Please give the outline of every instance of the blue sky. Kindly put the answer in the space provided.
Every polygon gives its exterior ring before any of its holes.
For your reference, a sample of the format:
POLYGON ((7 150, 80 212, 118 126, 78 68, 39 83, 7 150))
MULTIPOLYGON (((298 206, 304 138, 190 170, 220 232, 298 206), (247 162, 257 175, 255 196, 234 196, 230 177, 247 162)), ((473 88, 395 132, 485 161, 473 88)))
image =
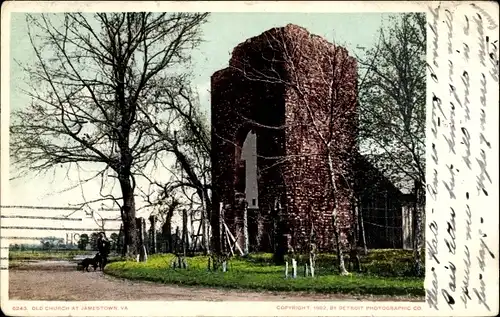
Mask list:
MULTIPOLYGON (((313 33, 346 46, 352 54, 357 46, 366 47, 374 46, 377 36, 377 32, 381 25, 382 21, 389 14, 374 13, 239 13, 212 13, 208 22, 203 27, 204 42, 193 52, 193 62, 194 84, 199 90, 203 107, 207 112, 209 108, 209 91, 210 76, 216 71, 227 66, 232 49, 240 43, 269 29, 282 26, 291 23, 304 27, 313 33)), ((14 60, 28 64, 32 63, 35 57, 27 35, 27 29, 24 14, 15 12, 12 16, 11 55, 12 59, 11 68, 11 108, 21 107, 30 101, 19 91, 25 81, 21 70, 14 60)))

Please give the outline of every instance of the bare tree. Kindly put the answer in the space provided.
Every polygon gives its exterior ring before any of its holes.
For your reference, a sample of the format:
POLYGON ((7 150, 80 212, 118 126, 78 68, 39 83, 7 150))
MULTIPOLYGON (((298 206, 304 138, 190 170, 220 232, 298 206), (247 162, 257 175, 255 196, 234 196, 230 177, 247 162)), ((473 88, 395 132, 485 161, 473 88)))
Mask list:
MULTIPOLYGON (((351 230, 352 215, 339 215, 340 206, 345 203, 341 197, 351 197, 350 193, 353 189, 352 169, 357 131, 356 126, 356 62, 343 47, 331 44, 322 38, 315 36, 296 26, 286 26, 293 29, 290 33, 282 29, 277 29, 263 34, 265 45, 260 57, 255 57, 258 52, 248 53, 232 67, 242 73, 246 79, 284 85, 289 92, 287 96, 289 102, 293 102, 301 106, 305 110, 294 122, 298 125, 286 124, 282 127, 272 127, 270 128, 298 129, 309 126, 311 144, 319 144, 318 148, 312 148, 300 155, 317 158, 327 166, 328 177, 325 195, 333 203, 332 214, 333 237, 336 244, 338 265, 341 274, 348 274, 344 262, 344 253, 347 248, 346 242, 340 231, 351 230), (260 67, 254 67, 257 62, 260 67)), ((294 157, 286 156, 277 160, 277 164, 285 163, 294 157)))
POLYGON ((159 211, 159 214, 162 219, 162 233, 163 239, 166 244, 166 252, 173 252, 172 229, 172 219, 174 215, 174 212, 178 209, 181 204, 176 198, 171 198, 170 200, 166 199, 163 200, 163 204, 159 211))
POLYGON ((184 65, 189 61, 189 50, 200 42, 200 27, 206 20, 208 14, 190 13, 67 13, 48 15, 27 15, 30 41, 36 56, 36 64, 24 68, 30 77, 30 88, 24 92, 33 99, 31 104, 13 113, 11 131, 11 152, 14 164, 33 170, 46 170, 60 165, 76 163, 90 163, 100 170, 98 177, 108 172, 118 179, 121 190, 121 197, 106 196, 101 199, 112 199, 120 205, 125 237, 126 255, 133 258, 138 254, 137 244, 138 238, 135 220, 136 210, 135 200, 136 180, 134 176, 148 165, 159 150, 160 142, 149 135, 152 127, 142 114, 146 113, 156 117, 164 116, 166 111, 164 104, 155 103, 156 99, 172 89, 171 82, 182 75, 184 65))
POLYGON ((167 92, 162 96, 156 99, 156 103, 170 109, 170 115, 167 119, 153 116, 147 113, 143 113, 151 129, 148 133, 150 137, 158 141, 162 146, 155 154, 154 162, 169 170, 173 176, 169 181, 160 181, 151 179, 150 182, 159 188, 163 197, 174 196, 178 197, 189 205, 188 209, 192 211, 200 210, 205 252, 209 252, 208 236, 209 228, 208 220, 211 214, 211 168, 210 153, 211 149, 209 127, 206 119, 200 108, 197 95, 191 88, 186 78, 178 78, 172 82, 174 88, 167 92), (167 168, 162 161, 161 153, 168 153, 174 157, 175 163, 167 168))
POLYGON ((421 269, 422 225, 422 209, 425 204, 425 118, 426 76, 425 70, 426 34, 426 22, 424 13, 407 13, 397 16, 389 17, 388 26, 381 29, 378 44, 366 52, 365 56, 358 59, 364 73, 363 81, 360 85, 360 142, 368 160, 400 188, 412 191, 415 201, 414 215, 416 219, 415 236, 415 263, 418 275, 421 269))

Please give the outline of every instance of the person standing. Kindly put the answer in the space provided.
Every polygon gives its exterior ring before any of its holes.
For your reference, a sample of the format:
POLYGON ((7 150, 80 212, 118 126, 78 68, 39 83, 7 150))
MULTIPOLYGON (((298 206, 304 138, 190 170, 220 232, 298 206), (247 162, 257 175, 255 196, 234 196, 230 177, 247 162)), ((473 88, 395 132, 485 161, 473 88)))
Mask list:
POLYGON ((106 237, 104 232, 100 232, 99 235, 97 242, 98 250, 101 256, 100 268, 101 270, 102 271, 107 263, 107 259, 110 252, 110 243, 108 239, 106 237))

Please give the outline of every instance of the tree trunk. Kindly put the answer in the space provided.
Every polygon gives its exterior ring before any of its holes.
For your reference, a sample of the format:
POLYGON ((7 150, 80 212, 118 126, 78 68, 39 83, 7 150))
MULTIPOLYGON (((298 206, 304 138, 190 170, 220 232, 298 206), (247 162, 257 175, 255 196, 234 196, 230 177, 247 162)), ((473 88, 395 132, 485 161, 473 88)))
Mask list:
POLYGON ((202 243, 204 250, 205 255, 209 255, 210 253, 210 248, 209 227, 209 217, 210 215, 209 210, 210 202, 205 191, 202 191, 202 196, 203 194, 202 201, 202 213, 201 218, 202 224, 202 243))
POLYGON ((351 238, 349 242, 350 243, 349 262, 349 268, 355 271, 358 272, 360 271, 360 259, 358 250, 359 246, 359 236, 360 238, 359 229, 359 205, 358 200, 354 193, 355 192, 351 192, 351 200, 354 206, 353 218, 353 222, 354 227, 351 233, 351 238))
POLYGON ((224 214, 225 212, 223 203, 220 203, 220 205, 217 222, 219 226, 218 235, 219 241, 217 241, 217 248, 218 254, 222 254, 226 252, 227 251, 225 247, 226 243, 225 242, 226 236, 225 238, 225 233, 224 222, 225 224, 224 218, 224 214))
POLYGON ((127 177, 120 177, 120 182, 123 198, 123 204, 121 213, 124 230, 125 244, 124 242, 125 254, 126 258, 136 259, 138 252, 138 230, 136 222, 136 218, 135 201, 134 196, 133 189, 131 185, 130 179, 127 175, 127 177))
POLYGON ((153 254, 157 253, 157 245, 156 226, 156 217, 155 215, 151 215, 149 218, 150 222, 150 253, 153 254))
POLYGON ((123 222, 120 226, 118 237, 117 250, 121 255, 123 257, 125 256, 126 252, 125 244, 124 242, 125 240, 124 235, 123 222))
POLYGON ((332 157, 329 150, 328 151, 327 155, 328 161, 329 171, 330 175, 331 189, 332 197, 334 204, 332 215, 332 224, 334 236, 336 242, 337 254, 337 262, 339 269, 341 275, 347 275, 348 273, 345 267, 344 257, 343 250, 340 239, 340 235, 337 220, 337 208, 338 204, 336 200, 337 199, 335 169, 334 169, 332 157))
POLYGON ((360 228, 360 232, 362 236, 362 241, 364 253, 366 256, 368 253, 368 252, 366 240, 366 234, 364 226, 363 211, 362 205, 361 203, 361 199, 359 199, 359 210, 358 208, 359 216, 360 228))
POLYGON ((358 198, 352 194, 352 199, 354 206, 354 212, 353 216, 354 216, 353 222, 354 226, 354 231, 353 229, 354 235, 355 243, 354 247, 357 248, 359 243, 360 235, 359 216, 359 205, 358 198))
POLYGON ((182 252, 183 256, 187 256, 187 251, 189 247, 188 228, 188 217, 187 210, 185 209, 183 209, 182 215, 182 227, 183 225, 182 234, 182 252))
POLYGON ((243 217, 243 226, 244 244, 243 251, 245 256, 248 255, 249 251, 249 242, 248 223, 248 205, 245 200, 244 204, 243 217))
POLYGON ((172 233, 171 223, 171 219, 168 219, 167 217, 167 219, 163 225, 162 228, 162 235, 165 242, 166 247, 164 251, 164 252, 169 253, 171 253, 173 250, 172 233))
POLYGON ((311 223, 311 229, 309 241, 309 261, 311 273, 311 277, 314 277, 315 265, 317 247, 316 246, 316 236, 314 230, 314 226, 312 222, 311 223))
POLYGON ((171 225, 173 215, 176 207, 177 206, 173 200, 172 203, 168 208, 167 210, 165 222, 162 227, 162 235, 164 240, 166 244, 166 248, 165 252, 169 253, 173 252, 172 230, 172 223, 171 225))
POLYGON ((144 218, 140 217, 142 218, 136 218, 136 225, 138 229, 138 242, 137 247, 138 251, 138 255, 135 259, 139 262, 146 262, 147 260, 147 254, 145 236, 145 222, 144 218))
POLYGON ((346 275, 349 273, 346 269, 345 265, 345 261, 344 257, 343 250, 340 239, 339 231, 336 223, 337 219, 336 215, 336 211, 334 212, 333 221, 333 226, 334 236, 336 241, 337 257, 337 264, 341 275, 346 275))
POLYGON ((414 214, 414 227, 415 237, 413 247, 414 245, 414 271, 417 276, 421 276, 422 274, 421 252, 422 244, 422 214, 419 202, 420 189, 417 180, 414 184, 415 189, 414 214))
POLYGON ((281 205, 278 199, 275 204, 274 211, 274 224, 275 222, 274 231, 274 249, 273 260, 276 265, 282 265, 285 261, 285 251, 284 238, 283 225, 281 205))
MULTIPOLYGON (((222 204, 223 203, 219 202, 219 206, 215 206, 215 209, 213 209, 210 215, 210 221, 212 232, 210 241, 211 245, 211 251, 216 254, 221 254, 221 243, 222 235, 220 219, 222 211, 222 204)), ((214 192, 213 195, 217 195, 214 192)))
MULTIPOLYGON (((140 241, 142 239, 143 248, 144 248, 146 255, 146 260, 147 258, 147 254, 150 254, 149 237, 147 233, 147 225, 146 220, 145 218, 141 218, 142 220, 141 225, 142 223, 142 229, 140 237, 140 241)), ((141 248, 140 251, 141 252, 142 252, 141 248)))

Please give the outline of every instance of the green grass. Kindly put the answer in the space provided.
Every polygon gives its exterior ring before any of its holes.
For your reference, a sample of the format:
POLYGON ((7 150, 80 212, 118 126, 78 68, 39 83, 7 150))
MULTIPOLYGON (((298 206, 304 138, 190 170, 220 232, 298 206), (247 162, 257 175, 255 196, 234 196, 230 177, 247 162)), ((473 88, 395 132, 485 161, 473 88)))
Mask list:
MULTIPOLYGON (((383 277, 411 277, 414 275, 413 270, 413 253, 411 250, 389 249, 378 249, 376 250, 370 250, 366 256, 361 255, 361 263, 363 275, 383 277)), ((338 274, 338 270, 332 265, 336 260, 336 254, 332 253, 328 254, 317 254, 316 265, 322 273, 334 274, 338 274)), ((272 263, 272 254, 266 253, 257 253, 250 255, 248 259, 250 262, 263 265, 272 263)), ((305 263, 308 259, 308 255, 297 256, 299 262, 305 263)))
MULTIPOLYGON (((229 271, 225 273, 219 272, 208 272, 207 267, 207 258, 203 256, 187 258, 188 269, 173 269, 169 267, 174 255, 154 255, 149 257, 147 262, 118 262, 110 263, 105 269, 105 273, 113 276, 137 280, 144 280, 161 283, 167 283, 185 285, 197 285, 226 288, 278 291, 296 291, 326 293, 363 294, 399 296, 424 296, 423 278, 378 276, 372 272, 339 276, 331 266, 335 258, 332 254, 320 255, 318 258, 315 278, 303 277, 303 262, 300 258, 298 262, 300 266, 297 279, 284 279, 284 267, 275 265, 271 263, 272 254, 254 254, 247 259, 235 258, 230 261, 229 271)), ((392 259, 395 255, 382 255, 373 252, 372 258, 365 259, 365 263, 375 272, 375 263, 380 256, 380 262, 385 262, 385 256, 392 259)))

